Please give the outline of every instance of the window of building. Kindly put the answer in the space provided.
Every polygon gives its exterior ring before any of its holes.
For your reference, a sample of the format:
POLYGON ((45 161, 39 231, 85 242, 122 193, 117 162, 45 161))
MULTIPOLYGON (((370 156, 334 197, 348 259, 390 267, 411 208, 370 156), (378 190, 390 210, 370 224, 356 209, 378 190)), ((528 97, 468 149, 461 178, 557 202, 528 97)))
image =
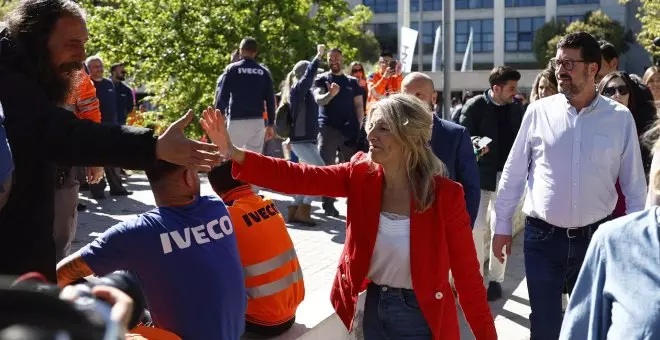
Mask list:
MULTIPOLYGON (((423 54, 431 54, 433 50, 434 46, 435 37, 437 28, 441 26, 442 21, 424 21, 422 27, 423 54)), ((418 22, 411 22, 411 28, 417 30, 419 26, 418 22)))
POLYGON ((505 21, 505 51, 519 51, 523 52, 532 51, 532 45, 535 35, 537 29, 545 23, 545 17, 529 17, 527 18, 507 18, 505 21))
POLYGON ((388 51, 393 53, 397 53, 397 43, 398 39, 397 24, 395 23, 384 23, 382 24, 376 24, 366 25, 367 30, 369 30, 373 32, 380 45, 382 51, 388 51))
POLYGON ((363 0, 363 4, 371 9, 375 13, 396 13, 398 10, 398 0, 363 0))
POLYGON ((466 9, 487 8, 493 8, 493 0, 456 0, 455 4, 455 8, 458 9, 466 9))
POLYGON ((558 5, 562 5, 581 4, 598 4, 601 2, 598 0, 559 0, 557 1, 558 5))
POLYGON ((493 19, 482 19, 480 20, 457 20, 455 26, 455 32, 456 30, 455 39, 456 39, 455 48, 456 52, 465 52, 469 38, 470 28, 472 28, 474 33, 473 42, 473 52, 493 52, 493 19))
MULTIPOLYGON (((442 0, 423 0, 423 11, 438 11, 442 10, 442 0)), ((418 10, 419 4, 419 0, 410 0, 410 11, 413 12, 417 12, 418 10)))
POLYGON ((505 0, 505 6, 508 7, 520 7, 539 6, 545 6, 545 0, 505 0))
POLYGON ((557 21, 562 21, 566 23, 567 25, 573 23, 571 22, 579 21, 584 19, 584 14, 582 15, 569 15, 557 16, 557 21))

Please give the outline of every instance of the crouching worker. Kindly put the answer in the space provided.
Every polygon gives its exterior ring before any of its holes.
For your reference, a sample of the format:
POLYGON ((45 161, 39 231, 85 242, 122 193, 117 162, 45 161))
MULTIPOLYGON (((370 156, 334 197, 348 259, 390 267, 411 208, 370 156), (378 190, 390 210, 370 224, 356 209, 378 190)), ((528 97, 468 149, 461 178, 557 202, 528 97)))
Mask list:
POLYGON ((262 198, 253 192, 249 184, 235 180, 231 174, 232 162, 224 162, 209 173, 208 178, 215 192, 220 196, 227 206, 232 219, 242 264, 244 269, 248 301, 246 316, 246 334, 270 337, 284 333, 294 324, 296 310, 304 297, 304 288, 302 272, 292 241, 288 233, 283 217, 271 200, 262 198))
POLYGON ((246 304, 243 268, 240 261, 234 229, 228 212, 223 202, 214 197, 200 195, 200 185, 197 172, 184 167, 160 161, 146 173, 155 198, 157 208, 114 226, 107 230, 98 238, 75 253, 62 260, 57 266, 58 285, 63 286, 89 275, 101 276, 116 270, 126 270, 135 274, 143 290, 147 305, 156 327, 172 332, 186 340, 209 339, 236 340, 243 334, 246 304))

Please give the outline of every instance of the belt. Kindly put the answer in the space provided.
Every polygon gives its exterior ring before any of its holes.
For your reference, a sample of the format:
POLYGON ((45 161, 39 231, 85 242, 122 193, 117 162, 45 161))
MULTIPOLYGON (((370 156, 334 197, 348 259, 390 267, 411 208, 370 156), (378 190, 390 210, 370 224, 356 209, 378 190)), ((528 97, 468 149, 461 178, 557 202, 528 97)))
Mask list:
POLYGON ((552 234, 556 231, 566 235, 567 239, 572 239, 579 236, 584 237, 591 237, 596 231, 601 224, 611 220, 613 215, 609 215, 604 218, 598 221, 585 226, 574 228, 564 228, 555 226, 547 222, 537 218, 531 217, 526 217, 527 221, 532 223, 537 227, 545 230, 552 234))

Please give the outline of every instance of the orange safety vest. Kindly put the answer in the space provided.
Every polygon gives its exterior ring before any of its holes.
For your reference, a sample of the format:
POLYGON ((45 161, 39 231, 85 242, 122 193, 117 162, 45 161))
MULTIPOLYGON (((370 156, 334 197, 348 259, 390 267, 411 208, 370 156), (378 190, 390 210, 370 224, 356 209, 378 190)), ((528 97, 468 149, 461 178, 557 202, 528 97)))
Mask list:
POLYGON ((85 71, 81 70, 83 79, 71 93, 67 101, 67 107, 75 114, 78 119, 87 119, 99 123, 101 122, 101 114, 99 101, 96 96, 96 89, 93 82, 90 77, 85 71))
POLYGON ((368 87, 369 91, 368 96, 368 103, 375 102, 391 94, 399 93, 401 91, 401 87, 403 76, 398 74, 393 75, 388 78, 384 78, 380 72, 376 72, 369 77, 368 82, 368 87))
POLYGON ((126 340, 181 340, 181 338, 175 334, 160 328, 150 327, 142 325, 138 325, 129 331, 126 335, 126 340))
POLYGON ((291 239, 288 233, 284 219, 271 199, 264 199, 253 192, 250 186, 241 186, 223 195, 223 201, 228 202, 228 210, 231 217, 245 275, 245 282, 248 298, 246 321, 263 326, 276 326, 291 320, 295 315, 297 307, 303 301, 305 292, 302 271, 291 239))

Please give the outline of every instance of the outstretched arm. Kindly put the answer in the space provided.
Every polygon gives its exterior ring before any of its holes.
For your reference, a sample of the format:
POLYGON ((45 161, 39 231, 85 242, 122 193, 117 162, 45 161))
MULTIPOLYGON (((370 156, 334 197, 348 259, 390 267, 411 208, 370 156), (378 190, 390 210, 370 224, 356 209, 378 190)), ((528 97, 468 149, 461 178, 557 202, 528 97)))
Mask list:
POLYGON ((57 278, 59 287, 63 287, 87 276, 94 275, 94 273, 82 257, 79 251, 74 253, 60 261, 57 265, 57 278))
POLYGON ((206 133, 218 147, 220 153, 228 160, 233 160, 233 177, 252 184, 269 188, 281 192, 289 194, 319 195, 337 197, 344 197, 348 194, 350 163, 331 166, 313 166, 305 164, 293 163, 283 160, 264 156, 237 148, 232 144, 224 123, 224 117, 219 110, 214 110, 209 107, 204 113, 204 118, 200 122, 206 133))

